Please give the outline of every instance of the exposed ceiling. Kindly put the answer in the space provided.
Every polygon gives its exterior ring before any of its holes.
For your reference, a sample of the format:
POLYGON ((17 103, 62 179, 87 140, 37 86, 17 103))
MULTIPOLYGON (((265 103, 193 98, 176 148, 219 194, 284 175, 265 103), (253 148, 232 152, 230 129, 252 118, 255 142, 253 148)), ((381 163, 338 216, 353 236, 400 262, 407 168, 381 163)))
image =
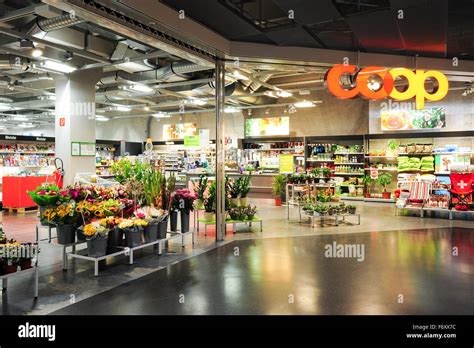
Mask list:
POLYGON ((159 0, 177 10, 182 10, 189 16, 230 40, 264 43, 271 43, 283 46, 298 46, 368 52, 435 57, 455 57, 474 60, 474 27, 471 22, 474 11, 474 0, 317 0, 202 0, 198 1, 180 0, 159 0))

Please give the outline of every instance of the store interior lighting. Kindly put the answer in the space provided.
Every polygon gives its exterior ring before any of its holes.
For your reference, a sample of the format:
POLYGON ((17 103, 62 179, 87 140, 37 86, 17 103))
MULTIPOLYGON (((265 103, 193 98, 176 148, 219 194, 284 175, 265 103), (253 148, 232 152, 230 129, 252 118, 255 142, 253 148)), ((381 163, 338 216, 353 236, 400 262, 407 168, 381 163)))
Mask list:
POLYGON ((131 111, 131 108, 124 106, 115 106, 115 110, 117 111, 126 112, 131 111))
POLYGON ((224 110, 225 113, 233 113, 238 112, 238 109, 233 107, 225 107, 224 110))
POLYGON ((124 85, 123 88, 128 90, 140 92, 147 93, 153 92, 154 90, 154 89, 148 86, 141 84, 132 84, 130 85, 124 85))
POLYGON ((77 70, 77 68, 73 66, 66 64, 50 60, 46 60, 42 62, 34 65, 35 68, 40 69, 56 72, 65 73, 70 73, 76 70, 77 70))
POLYGON ((145 111, 150 111, 150 108, 148 106, 144 106, 143 109, 145 111))
POLYGON ((43 50, 39 48, 34 48, 31 52, 32 57, 37 58, 42 56, 43 54, 43 50))
POLYGON ((465 97, 473 93, 474 91, 474 90, 473 86, 469 83, 470 84, 466 84, 466 86, 463 91, 461 95, 464 97, 465 97))
POLYGON ((196 98, 192 98, 191 100, 190 98, 190 103, 198 106, 202 106, 207 104, 207 101, 202 99, 196 98))
POLYGON ((317 105, 311 101, 304 100, 299 102, 294 103, 294 106, 297 108, 305 108, 314 107, 317 105))
POLYGON ((110 119, 104 116, 98 115, 96 115, 96 121, 102 122, 106 122, 110 120, 110 119))
POLYGON ((28 121, 29 118, 27 116, 17 115, 15 116, 14 117, 13 115, 12 120, 17 121, 28 121))
POLYGON ((171 116, 163 112, 159 112, 157 113, 152 114, 153 117, 158 118, 168 118, 171 116))

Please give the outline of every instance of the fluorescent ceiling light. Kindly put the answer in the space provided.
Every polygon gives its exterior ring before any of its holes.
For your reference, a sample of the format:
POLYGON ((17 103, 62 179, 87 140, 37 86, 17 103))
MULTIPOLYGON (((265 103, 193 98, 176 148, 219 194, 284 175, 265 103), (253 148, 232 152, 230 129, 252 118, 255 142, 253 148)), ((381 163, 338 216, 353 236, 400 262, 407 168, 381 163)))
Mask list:
POLYGON ((32 124, 34 123, 20 123, 22 124, 18 124, 17 127, 24 128, 29 128, 36 127, 32 124))
POLYGON ((124 86, 126 89, 141 92, 148 93, 154 91, 154 89, 148 86, 141 84, 131 84, 133 85, 128 85, 124 86))
POLYGON ((103 116, 97 115, 96 116, 96 121, 103 122, 109 121, 109 118, 103 116))
POLYGON ((37 68, 54 71, 56 72, 69 73, 73 72, 73 71, 77 70, 77 68, 73 66, 58 62, 57 62, 50 60, 46 60, 37 65, 34 66, 37 68))
POLYGON ((274 98, 278 98, 278 96, 274 91, 268 90, 269 91, 265 91, 264 94, 264 95, 274 98))
POLYGON ((158 118, 168 118, 171 116, 163 112, 159 112, 157 113, 152 114, 153 117, 158 118))
POLYGON ((117 106, 116 105, 115 110, 125 112, 131 111, 131 108, 124 106, 117 106))
POLYGON ((15 116, 14 117, 13 115, 12 120, 17 121, 27 121, 30 119, 26 116, 18 115, 15 116))
POLYGON ((238 79, 243 80, 249 80, 249 78, 237 70, 235 70, 231 73, 231 77, 232 76, 238 79))
POLYGON ((6 104, 0 104, 0 110, 11 110, 12 108, 10 105, 6 104))
POLYGON ((145 111, 150 111, 150 108, 148 106, 144 106, 143 109, 145 111))
POLYGON ((195 98, 191 98, 193 99, 190 99, 190 103, 194 104, 195 105, 201 106, 207 104, 207 101, 202 99, 195 98))
POLYGON ((293 96, 293 93, 287 91, 281 90, 279 91, 277 91, 277 95, 282 98, 285 98, 293 96))
POLYGON ((225 107, 224 110, 225 113, 232 113, 240 111, 236 108, 232 107, 225 107))
POLYGON ((150 70, 150 67, 144 65, 139 63, 133 62, 124 62, 126 63, 117 64, 116 66, 121 69, 127 72, 132 73, 142 71, 150 70))
POLYGON ((43 50, 39 48, 36 48, 31 51, 32 58, 33 57, 37 58, 43 55, 43 50))
POLYGON ((307 101, 305 100, 303 101, 302 101, 294 103, 294 106, 298 108, 305 108, 314 107, 317 105, 311 101, 307 101))

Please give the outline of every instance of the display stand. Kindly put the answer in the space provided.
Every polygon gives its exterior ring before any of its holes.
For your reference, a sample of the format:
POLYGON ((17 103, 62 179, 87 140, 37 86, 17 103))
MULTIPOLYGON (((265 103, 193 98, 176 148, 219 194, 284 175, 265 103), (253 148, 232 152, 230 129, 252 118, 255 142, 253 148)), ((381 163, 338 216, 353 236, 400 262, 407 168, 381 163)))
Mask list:
MULTIPOLYGON (((255 217, 254 219, 250 220, 226 220, 226 227, 228 223, 233 225, 233 233, 235 234, 236 225, 239 224, 244 224, 249 226, 250 230, 252 226, 252 223, 259 223, 260 225, 260 232, 263 232, 263 221, 261 218, 255 217)), ((197 230, 199 234, 199 223, 203 223, 205 228, 204 229, 204 235, 207 236, 207 226, 216 224, 216 221, 212 220, 207 220, 203 218, 198 218, 198 228, 197 230)))
POLYGON ((327 214, 323 215, 317 214, 319 215, 305 213, 310 218, 312 223, 311 224, 312 228, 316 227, 315 226, 315 220, 318 219, 320 220, 320 226, 323 227, 325 219, 326 220, 334 220, 335 222, 335 226, 339 226, 339 223, 348 223, 360 225, 360 214, 351 214, 347 213, 341 214, 335 214, 331 215, 327 214), (349 217, 357 217, 357 223, 351 223, 345 219, 349 217), (341 222, 340 218, 342 218, 341 222))
POLYGON ((99 261, 107 259, 113 257, 123 255, 127 256, 130 265, 134 264, 134 252, 141 249, 152 246, 158 250, 158 255, 161 255, 163 247, 162 244, 167 241, 173 240, 181 237, 181 243, 182 247, 185 247, 185 238, 188 234, 192 236, 192 245, 194 245, 194 231, 191 231, 183 233, 170 233, 170 237, 162 239, 157 240, 149 243, 145 243, 135 247, 116 247, 122 249, 113 253, 109 254, 99 257, 92 257, 82 253, 75 252, 75 251, 65 254, 66 259, 65 264, 67 270, 67 263, 68 257, 80 259, 89 261, 94 262, 94 276, 98 276, 99 272, 99 261))
POLYGON ((298 207, 299 217, 299 222, 301 222, 301 212, 300 207, 301 203, 297 202, 294 201, 295 192, 305 192, 304 188, 307 188, 309 197, 311 197, 311 188, 313 184, 292 184, 288 183, 287 185, 286 183, 286 192, 287 202, 286 206, 287 210, 287 218, 289 221, 290 215, 290 206, 296 206, 298 207))

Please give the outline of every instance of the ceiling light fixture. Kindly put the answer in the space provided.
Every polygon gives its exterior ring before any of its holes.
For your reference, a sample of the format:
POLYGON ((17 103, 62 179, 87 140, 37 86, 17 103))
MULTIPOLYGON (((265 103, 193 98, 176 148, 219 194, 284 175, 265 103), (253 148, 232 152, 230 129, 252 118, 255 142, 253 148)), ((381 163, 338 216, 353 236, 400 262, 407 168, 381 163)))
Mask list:
POLYGON ((124 88, 129 90, 146 93, 149 93, 154 91, 154 89, 148 86, 141 84, 134 84, 130 85, 125 85, 124 88))
POLYGON ((34 67, 40 69, 47 70, 55 72, 68 73, 70 73, 76 70, 77 70, 77 68, 73 66, 58 62, 50 60, 45 60, 38 65, 34 63, 34 67))
POLYGON ((265 91, 264 94, 265 95, 269 97, 276 98, 278 98, 278 96, 275 91, 269 90, 267 91, 265 91))
POLYGON ((98 115, 96 115, 96 121, 102 122, 106 122, 110 120, 110 119, 104 116, 98 115))
POLYGON ((34 123, 20 123, 22 124, 18 124, 17 127, 24 128, 29 128, 36 127, 32 124, 34 123))
POLYGON ((298 108, 305 108, 314 107, 317 105, 311 101, 304 100, 299 102, 294 103, 294 106, 298 108))
POLYGON ((166 113, 162 112, 159 112, 157 113, 152 114, 153 117, 158 118, 168 118, 171 116, 166 113))
POLYGON ((43 50, 39 48, 36 48, 31 51, 31 56, 35 58, 37 58, 43 55, 43 50))
POLYGON ((145 111, 150 111, 150 108, 148 106, 144 106, 143 109, 145 111))
POLYGON ((20 115, 15 115, 17 116, 13 116, 12 119, 12 120, 17 121, 27 121, 30 119, 26 116, 20 115))
POLYGON ((117 111, 126 112, 131 111, 131 108, 124 106, 116 106, 115 109, 117 111))
POLYGON ((191 98, 190 101, 190 103, 195 105, 202 106, 207 104, 207 101, 202 99, 195 98, 191 98))
POLYGON ((7 110, 11 110, 13 108, 10 105, 6 104, 0 104, 0 110, 3 111, 7 110))
POLYGON ((292 97, 293 95, 293 93, 283 90, 279 90, 281 91, 277 91, 276 93, 278 97, 285 98, 292 97))
POLYGON ((233 113, 238 112, 238 109, 233 107, 225 107, 224 110, 225 113, 233 113))

